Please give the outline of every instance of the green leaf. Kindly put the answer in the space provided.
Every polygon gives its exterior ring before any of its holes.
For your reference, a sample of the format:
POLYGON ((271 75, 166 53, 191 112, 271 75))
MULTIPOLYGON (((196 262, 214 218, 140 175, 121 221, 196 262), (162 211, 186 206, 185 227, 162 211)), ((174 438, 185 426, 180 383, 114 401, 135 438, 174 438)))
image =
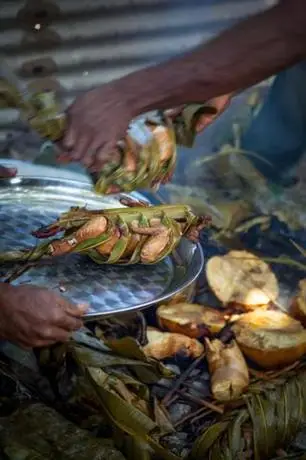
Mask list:
POLYGON ((103 339, 104 343, 112 350, 119 355, 126 358, 131 358, 142 361, 147 362, 147 358, 142 348, 135 338, 129 337, 124 337, 119 339, 103 339))
POLYGON ((145 384, 134 378, 130 375, 127 373, 117 369, 113 368, 114 369, 109 369, 108 372, 110 375, 114 375, 118 377, 122 382, 130 388, 132 388, 138 395, 141 398, 148 401, 150 393, 149 394, 149 389, 145 384))
POLYGON ((153 451, 152 450, 147 443, 145 443, 141 441, 137 438, 133 436, 126 436, 125 439, 123 449, 128 460, 151 460, 153 451))
POLYGON ((112 353, 104 352, 95 350, 75 344, 69 346, 72 354, 79 364, 92 367, 99 368, 103 368, 115 366, 142 367, 142 366, 150 368, 150 364, 140 361, 133 359, 129 359, 119 356, 117 356, 112 353))
POLYGON ((148 435, 157 428, 157 424, 151 419, 132 405, 125 401, 112 391, 105 386, 106 380, 103 383, 100 378, 100 373, 98 369, 88 367, 90 368, 85 369, 85 375, 89 380, 94 390, 96 391, 103 408, 110 420, 120 429, 126 433, 140 438, 146 440, 148 435))
POLYGON ((81 252, 89 250, 109 241, 112 235, 109 233, 105 233, 97 237, 86 239, 86 240, 80 243, 74 247, 72 252, 81 252))
POLYGON ((231 424, 228 429, 228 438, 230 450, 234 458, 240 454, 243 448, 244 442, 242 432, 242 425, 248 420, 249 416, 248 411, 245 409, 239 412, 237 416, 231 424))
POLYGON ((115 339, 105 340, 104 343, 111 349, 120 356, 129 358, 133 358, 147 365, 146 367, 134 367, 133 370, 139 379, 143 382, 148 384, 155 383, 162 378, 170 378, 174 377, 173 372, 166 367, 160 362, 154 359, 147 357, 144 352, 142 348, 137 340, 131 337, 126 337, 119 339, 115 339))
POLYGON ((190 460, 196 460, 204 458, 208 453, 217 439, 223 434, 228 427, 229 423, 228 420, 223 422, 217 423, 207 428, 201 436, 195 442, 190 455, 190 460))
POLYGON ((154 399, 153 407, 154 415, 154 419, 157 424, 161 430, 162 434, 166 434, 174 432, 175 430, 170 420, 170 419, 169 415, 165 407, 155 398, 154 399))

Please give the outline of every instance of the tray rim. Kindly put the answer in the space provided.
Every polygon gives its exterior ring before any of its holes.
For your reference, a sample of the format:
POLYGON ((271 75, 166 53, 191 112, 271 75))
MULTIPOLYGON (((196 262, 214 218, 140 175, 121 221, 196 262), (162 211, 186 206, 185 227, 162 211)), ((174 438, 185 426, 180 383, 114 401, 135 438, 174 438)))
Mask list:
MULTIPOLYGON (((194 252, 191 258, 198 257, 199 261, 198 267, 192 277, 186 280, 175 289, 170 292, 166 292, 158 297, 153 301, 148 301, 135 305, 127 307, 115 313, 109 312, 102 313, 92 312, 84 315, 84 321, 91 321, 97 318, 105 318, 113 315, 117 316, 139 311, 160 304, 185 291, 197 281, 204 267, 204 254, 203 249, 200 243, 194 245, 194 252)), ((5 187, 11 187, 32 186, 33 188, 45 185, 56 186, 66 186, 80 190, 84 189, 88 192, 92 192, 94 197, 99 200, 100 195, 94 193, 93 187, 90 181, 83 181, 67 178, 60 178, 45 176, 41 176, 32 174, 33 176, 18 175, 12 178, 0 178, 0 205, 1 203, 1 189, 5 187)), ((156 196, 151 196, 150 192, 146 191, 144 193, 140 192, 123 193, 110 195, 111 198, 122 197, 128 196, 140 199, 154 205, 163 204, 156 196)))

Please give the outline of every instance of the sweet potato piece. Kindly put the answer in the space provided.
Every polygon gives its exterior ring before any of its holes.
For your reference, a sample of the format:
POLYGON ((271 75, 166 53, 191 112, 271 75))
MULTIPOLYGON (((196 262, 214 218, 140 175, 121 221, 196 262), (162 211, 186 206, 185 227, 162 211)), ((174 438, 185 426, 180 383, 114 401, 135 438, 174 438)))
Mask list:
POLYGON ((247 388, 249 384, 249 374, 247 365, 245 359, 234 339, 229 344, 225 344, 217 339, 211 341, 205 338, 207 359, 211 376, 211 390, 214 398, 220 401, 229 401, 238 399, 247 388))
POLYGON ((171 332, 183 334, 192 338, 198 338, 200 337, 218 333, 226 324, 222 313, 216 309, 196 304, 184 303, 180 303, 173 305, 162 305, 157 310, 157 316, 160 327, 171 332))
POLYGON ((152 357, 156 359, 161 360, 168 358, 173 357, 177 354, 181 354, 187 357, 196 358, 200 357, 204 352, 204 347, 198 340, 190 338, 181 334, 164 332, 152 327, 147 327, 147 334, 148 344, 144 346, 143 350, 148 357, 152 357))
POLYGON ((304 279, 299 282, 299 290, 296 296, 293 300, 290 310, 290 314, 295 318, 301 322, 304 328, 305 327, 306 329, 306 279, 304 279))
POLYGON ((243 315, 237 320, 233 326, 233 330, 238 344, 243 353, 250 359, 263 368, 269 369, 280 368, 293 363, 302 357, 306 352, 306 332, 301 323, 283 312, 267 310, 267 311, 257 310, 243 315))
POLYGON ((252 254, 246 251, 231 251, 224 256, 216 256, 211 258, 207 263, 206 272, 207 280, 210 287, 218 299, 226 306, 230 304, 234 304, 243 305, 245 309, 249 310, 276 301, 279 291, 277 279, 269 266, 259 258, 252 254))

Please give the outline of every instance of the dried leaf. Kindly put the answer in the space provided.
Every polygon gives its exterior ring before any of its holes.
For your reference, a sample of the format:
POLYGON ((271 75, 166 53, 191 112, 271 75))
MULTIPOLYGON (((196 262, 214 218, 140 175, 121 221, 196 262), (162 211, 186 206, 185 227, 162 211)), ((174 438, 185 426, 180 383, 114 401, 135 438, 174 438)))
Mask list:
POLYGON ((168 413, 165 407, 155 398, 154 399, 154 419, 163 434, 167 434, 175 431, 175 430, 170 420, 169 414, 168 413))
POLYGON ((306 413, 306 389, 305 385, 306 373, 302 368, 285 381, 275 381, 271 389, 272 380, 269 387, 261 382, 261 392, 256 394, 248 393, 244 399, 246 405, 237 411, 224 415, 224 419, 208 428, 195 443, 193 447, 190 460, 196 460, 204 458, 216 459, 220 458, 232 459, 243 458, 246 449, 245 432, 249 432, 252 437, 253 454, 254 460, 267 460, 271 458, 279 447, 290 445, 304 424, 306 413))

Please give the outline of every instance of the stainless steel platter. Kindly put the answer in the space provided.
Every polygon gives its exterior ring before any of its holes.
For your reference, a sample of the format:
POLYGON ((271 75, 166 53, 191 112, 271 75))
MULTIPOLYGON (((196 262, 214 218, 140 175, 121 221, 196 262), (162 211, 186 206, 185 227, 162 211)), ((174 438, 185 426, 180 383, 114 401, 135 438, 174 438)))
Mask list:
MULTIPOLYGON (((17 285, 28 283, 48 288, 61 293, 73 302, 90 304, 90 309, 86 317, 93 318, 138 310, 164 301, 186 290, 194 284, 203 267, 203 254, 200 245, 196 245, 184 239, 177 250, 178 257, 169 257, 159 264, 152 266, 139 265, 127 267, 97 265, 85 256, 71 255, 31 268, 12 283, 17 285)), ((1 230, 0 251, 37 245, 37 240, 31 236, 31 231, 56 219, 60 213, 72 206, 86 206, 91 209, 122 207, 118 197, 97 196, 89 183, 55 178, 27 177, 18 177, 11 179, 0 179, 0 226, 1 230)), ((0 270, 0 280, 4 280, 9 270, 8 265, 1 265, 0 270)), ((129 195, 137 199, 145 200, 141 194, 136 193, 129 195)))

